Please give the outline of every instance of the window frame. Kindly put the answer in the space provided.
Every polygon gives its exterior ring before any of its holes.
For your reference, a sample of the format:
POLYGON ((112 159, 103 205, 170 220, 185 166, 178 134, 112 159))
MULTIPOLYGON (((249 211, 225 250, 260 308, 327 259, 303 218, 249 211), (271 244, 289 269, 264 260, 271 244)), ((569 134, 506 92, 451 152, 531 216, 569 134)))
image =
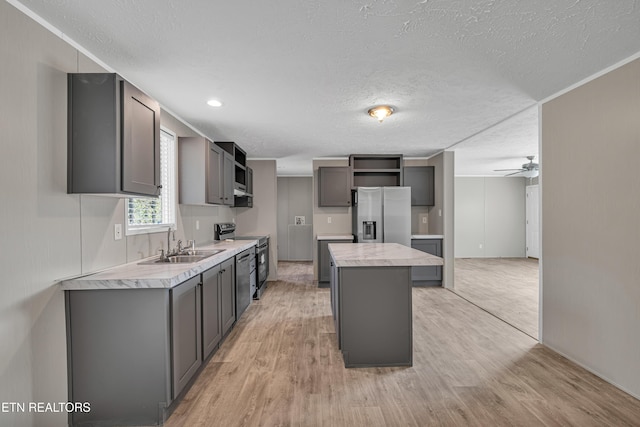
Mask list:
MULTIPOLYGON (((164 232, 169 228, 175 228, 177 223, 178 185, 178 157, 177 150, 178 138, 175 132, 165 127, 161 126, 161 138, 163 133, 170 135, 172 139, 173 169, 168 171, 169 179, 172 184, 172 193, 169 197, 170 208, 173 221, 159 224, 131 226, 129 223, 129 217, 128 213, 130 200, 145 197, 133 197, 125 199, 124 207, 125 217, 125 235, 128 236, 164 232)), ((166 186, 163 186, 163 191, 166 186)))

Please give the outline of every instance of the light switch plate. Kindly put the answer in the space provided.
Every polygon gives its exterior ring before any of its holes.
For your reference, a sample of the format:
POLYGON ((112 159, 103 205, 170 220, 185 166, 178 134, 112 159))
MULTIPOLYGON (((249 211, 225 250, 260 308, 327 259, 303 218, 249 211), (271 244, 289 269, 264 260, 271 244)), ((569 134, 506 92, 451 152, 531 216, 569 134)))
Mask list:
POLYGON ((114 227, 114 240, 121 240, 122 238, 122 224, 115 224, 114 227))
POLYGON ((199 230, 200 226, 200 224, 199 220, 196 220, 195 225, 196 230, 199 230))

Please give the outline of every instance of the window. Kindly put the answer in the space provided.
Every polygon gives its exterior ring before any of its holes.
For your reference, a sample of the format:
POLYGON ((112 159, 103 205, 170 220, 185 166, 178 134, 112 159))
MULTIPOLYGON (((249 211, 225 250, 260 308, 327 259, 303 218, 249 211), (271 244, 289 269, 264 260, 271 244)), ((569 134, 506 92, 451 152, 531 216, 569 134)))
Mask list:
POLYGON ((176 135, 169 130, 161 129, 160 136, 160 157, 161 193, 158 199, 146 198, 129 198, 126 202, 127 230, 126 235, 163 231, 169 226, 174 227, 176 222, 176 181, 175 177, 176 167, 176 135))

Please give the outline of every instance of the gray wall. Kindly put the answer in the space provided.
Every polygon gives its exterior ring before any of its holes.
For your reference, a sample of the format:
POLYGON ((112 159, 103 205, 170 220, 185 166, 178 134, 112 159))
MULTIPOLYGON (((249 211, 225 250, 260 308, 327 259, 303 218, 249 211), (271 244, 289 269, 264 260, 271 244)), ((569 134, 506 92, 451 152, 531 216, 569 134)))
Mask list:
POLYGON ((455 189, 454 182, 455 168, 454 164, 455 154, 453 151, 445 151, 427 160, 429 165, 435 167, 434 179, 435 183, 434 206, 428 208, 428 234, 443 234, 443 257, 444 261, 443 272, 443 286, 447 288, 453 288, 454 284, 454 253, 455 249, 454 238, 455 224, 454 226, 455 200, 455 189))
POLYGON ((520 177, 456 177, 455 182, 455 202, 456 206, 455 217, 455 257, 460 258, 487 257, 524 257, 526 246, 525 187, 528 180, 520 177))
MULTIPOLYGON (((0 162, 0 182, 4 183, 0 206, 0 236, 3 242, 0 257, 1 276, 0 297, 0 402, 67 402, 66 336, 63 293, 57 286, 58 280, 136 260, 154 253, 167 240, 164 233, 130 236, 116 242, 113 237, 113 223, 125 224, 124 201, 120 199, 66 194, 67 156, 67 91, 66 72, 101 72, 105 70, 84 55, 6 2, 0 2, 0 61, 2 72, 0 83, 0 128, 3 132, 0 162)), ((178 213, 178 238, 195 238, 200 244, 212 239, 214 222, 233 219, 233 212, 229 208, 181 206, 178 213), (196 219, 200 220, 200 230, 194 228, 196 219)), ((51 426, 66 425, 66 415, 59 413, 0 413, 0 426, 51 426)), ((193 130, 163 111, 160 124, 183 136, 194 134, 193 130)))
POLYGON ((543 104, 541 108, 541 142, 542 262, 542 342, 634 395, 640 397, 640 304, 640 272, 638 257, 640 242, 640 180, 637 167, 640 156, 640 59, 629 63, 543 104))
POLYGON ((309 177, 277 177, 278 195, 278 260, 309 261, 313 260, 313 194, 312 190, 313 178, 309 177), (295 216, 305 216, 305 225, 295 225, 295 216))
POLYGON ((277 250, 279 243, 277 228, 277 169, 275 160, 248 160, 247 164, 253 169, 253 178, 254 208, 234 208, 236 216, 237 234, 254 235, 270 235, 269 262, 270 270, 268 280, 272 281, 277 280, 277 265, 278 259, 277 250))
MULTIPOLYGON (((429 224, 428 220, 430 207, 422 206, 412 206, 411 211, 411 234, 429 234, 429 224), (427 220, 427 222, 423 222, 423 218, 427 220)), ((429 166, 429 159, 425 158, 404 158, 404 166, 412 167, 413 166, 429 166)))

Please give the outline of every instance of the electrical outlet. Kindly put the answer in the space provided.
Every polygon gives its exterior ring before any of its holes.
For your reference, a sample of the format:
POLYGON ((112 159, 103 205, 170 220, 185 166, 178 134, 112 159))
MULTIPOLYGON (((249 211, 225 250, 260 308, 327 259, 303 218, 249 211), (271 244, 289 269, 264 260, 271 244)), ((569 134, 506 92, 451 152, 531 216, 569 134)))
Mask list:
POLYGON ((200 228, 200 224, 199 220, 196 220, 195 225, 196 230, 199 230, 200 228))
POLYGON ((428 217, 424 216, 422 218, 422 223, 425 224, 427 223, 427 218, 428 217))
POLYGON ((479 249, 483 249, 483 244, 479 244, 479 249))
POLYGON ((327 221, 330 225, 332 222, 332 218, 331 217, 327 217, 327 221))
POLYGON ((122 238, 122 224, 114 224, 114 240, 121 240, 122 238))
POLYGON ((439 209, 439 216, 442 217, 442 209, 439 209))

